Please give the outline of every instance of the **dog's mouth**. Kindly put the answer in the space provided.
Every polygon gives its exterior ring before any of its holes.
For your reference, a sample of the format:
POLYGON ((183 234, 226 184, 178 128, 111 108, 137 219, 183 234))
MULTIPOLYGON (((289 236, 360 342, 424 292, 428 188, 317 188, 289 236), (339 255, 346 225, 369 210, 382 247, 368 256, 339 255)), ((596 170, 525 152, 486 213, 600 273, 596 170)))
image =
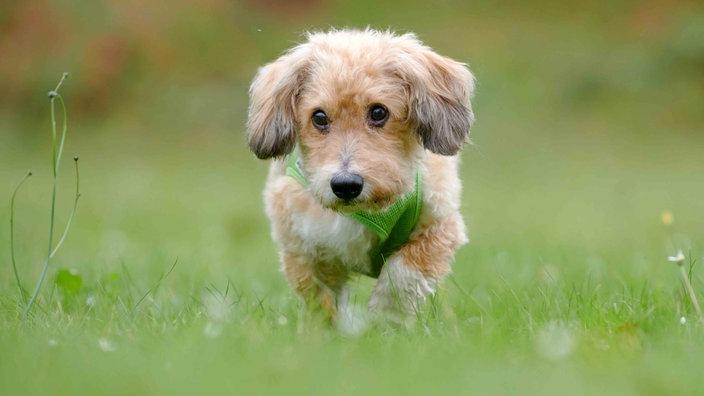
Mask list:
POLYGON ((323 205, 340 213, 349 214, 360 212, 378 212, 389 206, 392 202, 390 198, 364 199, 355 198, 350 200, 338 199, 328 205, 323 205))
POLYGON ((354 213, 360 211, 363 205, 356 199, 351 200, 338 200, 332 204, 329 208, 336 211, 343 213, 354 213))

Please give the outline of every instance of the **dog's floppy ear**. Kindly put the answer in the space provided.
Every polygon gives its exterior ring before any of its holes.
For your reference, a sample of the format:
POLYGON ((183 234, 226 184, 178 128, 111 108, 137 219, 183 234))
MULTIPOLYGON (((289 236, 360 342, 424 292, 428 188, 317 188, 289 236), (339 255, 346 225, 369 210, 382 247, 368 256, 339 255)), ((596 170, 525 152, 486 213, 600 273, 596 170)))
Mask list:
POLYGON ((468 138, 470 128, 474 120, 470 100, 474 87, 474 77, 465 65, 446 57, 441 56, 424 46, 411 35, 404 35, 407 45, 402 47, 406 61, 398 58, 396 71, 405 82, 409 97, 409 120, 419 135, 424 147, 437 154, 446 155, 454 155, 460 150, 468 138))
POLYGON ((250 102, 247 125, 248 144, 252 152, 260 159, 266 159, 285 155, 292 151, 296 142, 297 123, 295 117, 295 105, 298 94, 304 82, 307 63, 307 48, 300 46, 295 48, 272 63, 260 68, 250 87, 250 102))

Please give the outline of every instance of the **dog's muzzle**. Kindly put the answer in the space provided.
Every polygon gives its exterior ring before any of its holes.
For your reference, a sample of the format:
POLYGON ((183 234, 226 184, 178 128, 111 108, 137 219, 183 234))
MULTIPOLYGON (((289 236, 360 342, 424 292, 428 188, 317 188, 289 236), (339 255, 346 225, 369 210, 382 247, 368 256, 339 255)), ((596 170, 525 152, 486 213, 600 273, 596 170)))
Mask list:
POLYGON ((337 197, 343 200, 348 201, 358 197, 361 193, 363 188, 364 182, 363 178, 359 174, 345 173, 334 176, 331 180, 330 185, 333 192, 337 197))

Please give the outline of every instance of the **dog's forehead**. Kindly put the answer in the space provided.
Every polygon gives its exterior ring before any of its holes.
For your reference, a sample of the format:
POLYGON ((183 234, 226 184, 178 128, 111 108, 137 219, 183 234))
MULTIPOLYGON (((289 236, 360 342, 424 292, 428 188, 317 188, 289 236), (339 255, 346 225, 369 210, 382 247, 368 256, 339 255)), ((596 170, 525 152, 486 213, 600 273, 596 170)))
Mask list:
POLYGON ((394 114, 401 116, 406 112, 407 92, 405 84, 400 78, 397 70, 399 53, 403 52, 402 47, 417 44, 413 36, 396 36, 390 33, 350 32, 335 32, 312 35, 303 47, 307 58, 306 72, 300 91, 299 102, 308 111, 320 108, 330 111, 346 109, 351 110, 365 110, 371 104, 383 104, 394 114))
POLYGON ((383 66, 378 57, 373 58, 356 56, 353 52, 344 51, 346 52, 330 52, 323 56, 315 56, 310 65, 309 72, 311 77, 310 81, 314 83, 323 83, 328 85, 353 86, 363 86, 382 78, 388 78, 389 74, 383 66))
POLYGON ((331 56, 317 59, 310 69, 301 93, 302 102, 313 107, 338 108, 364 108, 373 103, 382 103, 387 106, 397 108, 399 112, 404 107, 405 89, 403 84, 396 75, 385 70, 380 62, 365 57, 354 59, 343 54, 332 54, 331 56))
POLYGON ((302 92, 300 98, 300 103, 304 111, 311 111, 317 109, 323 109, 331 116, 338 112, 366 112, 367 107, 373 104, 381 104, 385 106, 394 114, 401 116, 405 113, 407 106, 407 97, 402 84, 390 77, 367 74, 361 71, 355 74, 352 70, 345 73, 312 75, 302 92))

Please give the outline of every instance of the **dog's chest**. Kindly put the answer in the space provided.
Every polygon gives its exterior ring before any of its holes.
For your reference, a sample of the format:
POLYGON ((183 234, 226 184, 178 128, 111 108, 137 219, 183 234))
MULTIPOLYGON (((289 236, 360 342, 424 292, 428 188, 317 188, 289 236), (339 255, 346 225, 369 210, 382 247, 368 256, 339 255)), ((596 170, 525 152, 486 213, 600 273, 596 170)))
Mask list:
POLYGON ((311 217, 307 215, 294 215, 292 219, 294 231, 303 241, 305 250, 312 252, 318 257, 322 259, 339 263, 357 272, 367 272, 370 267, 370 260, 369 253, 371 249, 378 241, 378 237, 362 224, 346 216, 330 211, 321 216, 311 217))

